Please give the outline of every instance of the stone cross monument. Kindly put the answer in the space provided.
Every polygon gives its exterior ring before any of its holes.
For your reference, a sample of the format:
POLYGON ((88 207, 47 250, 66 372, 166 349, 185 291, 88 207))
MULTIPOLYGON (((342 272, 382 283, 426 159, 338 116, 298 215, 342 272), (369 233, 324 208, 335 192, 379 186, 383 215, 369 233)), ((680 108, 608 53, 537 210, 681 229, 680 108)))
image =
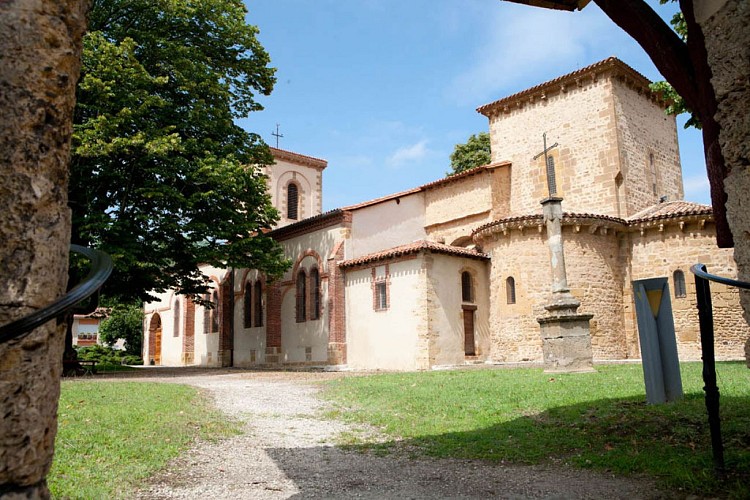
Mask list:
POLYGON ((547 155, 550 150, 558 145, 546 146, 546 131, 543 135, 544 150, 533 159, 544 155, 549 197, 541 201, 543 208, 543 215, 546 226, 552 275, 550 302, 545 307, 547 315, 537 318, 541 328, 545 372, 572 372, 593 371, 592 353, 589 322, 594 316, 590 314, 582 314, 577 312, 580 303, 571 293, 568 287, 564 257, 561 222, 563 215, 561 204, 562 198, 557 195, 557 191, 553 158, 547 155))

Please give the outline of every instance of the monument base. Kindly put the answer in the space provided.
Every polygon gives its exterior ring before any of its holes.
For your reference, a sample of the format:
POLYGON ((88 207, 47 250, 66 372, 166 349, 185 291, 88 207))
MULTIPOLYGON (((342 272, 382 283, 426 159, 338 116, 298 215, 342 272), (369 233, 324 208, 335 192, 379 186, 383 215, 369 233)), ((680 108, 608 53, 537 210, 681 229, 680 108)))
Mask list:
POLYGON ((537 318, 540 325, 543 345, 544 373, 594 372, 589 322, 594 316, 590 314, 575 314, 553 315, 537 318))

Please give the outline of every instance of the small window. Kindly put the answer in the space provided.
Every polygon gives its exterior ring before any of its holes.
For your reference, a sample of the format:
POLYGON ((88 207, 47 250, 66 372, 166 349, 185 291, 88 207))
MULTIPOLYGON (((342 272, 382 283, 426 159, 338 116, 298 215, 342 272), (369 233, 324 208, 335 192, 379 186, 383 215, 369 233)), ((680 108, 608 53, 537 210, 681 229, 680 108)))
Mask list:
POLYGON ((257 280, 254 285, 254 326, 259 327, 263 326, 263 319, 262 296, 262 285, 260 280, 257 280))
POLYGON ((320 315, 320 277, 319 272, 317 268, 313 268, 310 272, 311 301, 311 312, 310 319, 315 320, 319 319, 320 315))
POLYGON ((174 304, 173 330, 173 337, 179 337, 180 319, 180 302, 178 298, 176 298, 174 304))
POLYGON ((306 319, 306 275, 303 269, 297 274, 296 287, 296 322, 304 322, 306 319))
POLYGON ((653 153, 649 153, 649 165, 651 174, 652 182, 652 190, 654 195, 657 195, 658 190, 657 187, 657 176, 655 164, 655 158, 653 153))
POLYGON ((287 192, 287 209, 287 218, 293 220, 298 220, 298 188, 296 184, 292 183, 288 185, 287 192))
POLYGON ((473 292, 473 288, 472 277, 470 273, 464 270, 461 275, 462 297, 462 302, 474 302, 473 292))
POLYGON ((513 277, 508 277, 506 280, 506 288, 507 304, 516 304, 516 296, 515 281, 513 277))
POLYGON ((243 299, 243 324, 244 328, 250 328, 252 325, 252 321, 253 287, 250 282, 246 282, 245 287, 245 291, 243 299))
POLYGON ((388 308, 387 285, 385 281, 375 282, 375 310, 384 310, 388 308))
POLYGON ((685 279, 683 271, 678 269, 674 271, 673 275, 674 287, 674 294, 676 298, 682 298, 686 297, 686 290, 685 279))

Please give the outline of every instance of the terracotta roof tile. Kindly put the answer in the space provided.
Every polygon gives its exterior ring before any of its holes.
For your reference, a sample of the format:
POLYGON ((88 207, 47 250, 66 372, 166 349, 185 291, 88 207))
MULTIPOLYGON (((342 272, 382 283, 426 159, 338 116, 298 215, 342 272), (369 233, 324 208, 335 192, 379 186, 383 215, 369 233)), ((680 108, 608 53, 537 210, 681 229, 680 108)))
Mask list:
POLYGON ((327 160, 314 157, 293 152, 272 147, 269 146, 270 151, 275 159, 285 160, 290 162, 314 167, 322 169, 326 168, 328 163, 327 160))
POLYGON ((346 268, 392 258, 417 253, 424 250, 436 253, 483 260, 488 260, 489 256, 472 249, 447 245, 425 240, 420 240, 409 244, 403 245, 341 262, 338 266, 346 268))
POLYGON ((348 222, 348 213, 341 209, 335 209, 302 220, 270 231, 265 234, 277 240, 283 240, 309 232, 314 231, 340 223, 348 222))
POLYGON ((628 218, 628 222, 633 223, 643 222, 651 220, 665 219, 698 215, 713 215, 711 206, 681 200, 668 202, 660 203, 649 207, 639 212, 628 218))
POLYGON ((652 94, 656 97, 660 97, 660 93, 655 93, 649 89, 650 80, 614 56, 606 59, 557 78, 529 88, 519 92, 484 105, 477 108, 477 112, 489 117, 492 112, 499 107, 512 104, 522 99, 531 97, 535 94, 558 89, 563 85, 575 84, 582 77, 586 76, 607 70, 614 70, 617 74, 625 76, 645 91, 652 94))

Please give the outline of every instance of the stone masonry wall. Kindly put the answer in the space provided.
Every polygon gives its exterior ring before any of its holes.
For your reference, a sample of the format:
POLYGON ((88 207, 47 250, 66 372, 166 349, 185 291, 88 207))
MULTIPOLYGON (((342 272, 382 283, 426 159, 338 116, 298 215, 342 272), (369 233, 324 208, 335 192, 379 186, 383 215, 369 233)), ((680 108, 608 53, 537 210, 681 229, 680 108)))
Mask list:
MULTIPOLYGON (((705 264, 709 273, 734 278, 737 274, 731 249, 716 249, 713 225, 710 221, 705 229, 700 229, 699 222, 687 223, 681 230, 678 224, 665 225, 663 231, 657 227, 646 230, 642 237, 639 232, 629 234, 632 248, 630 276, 625 286, 631 287, 630 281, 658 277, 668 277, 679 355, 681 360, 699 360, 701 356, 698 318, 694 277, 688 268, 695 263, 705 264), (680 269, 684 273, 687 295, 683 298, 675 297, 674 271, 680 269)), ((744 344, 750 335, 750 329, 743 318, 737 289, 711 283, 714 318, 716 356, 721 359, 742 359, 744 344)))
POLYGON ((619 170, 616 143, 616 128, 612 107, 612 81, 601 76, 596 82, 588 80, 578 87, 572 87, 563 92, 517 106, 513 106, 490 121, 492 161, 512 161, 511 199, 510 208, 511 215, 542 212, 539 201, 548 196, 543 158, 533 159, 542 149, 542 134, 547 131, 547 145, 560 144, 552 152, 555 157, 558 191, 565 199, 565 211, 599 213, 618 216, 614 178, 619 170))
POLYGON ((623 180, 625 207, 620 216, 628 217, 658 202, 663 194, 670 200, 679 200, 684 196, 676 127, 675 117, 666 114, 660 106, 644 97, 639 93, 615 78, 613 84, 613 101, 617 123, 618 142, 620 154, 620 163, 623 180), (653 155, 654 170, 651 169, 651 155, 653 155))
MULTIPOLYGON (((546 315, 544 308, 551 298, 551 273, 545 232, 530 227, 522 233, 517 229, 483 243, 485 250, 491 254, 491 305, 492 359, 498 361, 540 361, 542 357, 540 331, 536 318, 546 315), (507 276, 515 278, 516 304, 507 304, 507 276)), ((594 314, 591 324, 592 349, 595 359, 621 359, 627 357, 626 339, 623 324, 622 291, 622 273, 616 236, 611 230, 604 234, 600 228, 592 233, 589 227, 582 227, 576 232, 575 226, 563 226, 563 234, 568 283, 572 293, 582 303, 579 312, 594 314)))

